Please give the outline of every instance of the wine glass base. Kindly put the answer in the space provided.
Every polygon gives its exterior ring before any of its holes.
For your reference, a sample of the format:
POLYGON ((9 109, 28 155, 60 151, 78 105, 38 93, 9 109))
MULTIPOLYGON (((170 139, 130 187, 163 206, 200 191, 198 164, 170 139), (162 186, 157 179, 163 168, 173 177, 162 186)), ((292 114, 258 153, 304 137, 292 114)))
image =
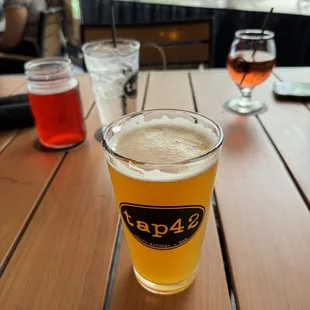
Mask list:
POLYGON ((249 105, 246 105, 242 104, 242 99, 236 98, 238 99, 232 99, 228 101, 224 104, 224 109, 225 109, 236 114, 245 116, 252 115, 257 115, 262 113, 266 111, 267 109, 267 105, 262 102, 258 101, 251 101, 249 105))

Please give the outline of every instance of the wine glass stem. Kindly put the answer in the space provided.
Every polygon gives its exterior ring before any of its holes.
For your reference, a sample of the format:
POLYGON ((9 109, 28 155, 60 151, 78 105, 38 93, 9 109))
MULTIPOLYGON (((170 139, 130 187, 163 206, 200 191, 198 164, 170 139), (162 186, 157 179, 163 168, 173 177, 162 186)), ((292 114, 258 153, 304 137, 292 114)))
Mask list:
POLYGON ((239 104, 244 107, 247 107, 251 105, 252 99, 252 89, 250 88, 240 88, 240 91, 242 95, 242 97, 239 104))

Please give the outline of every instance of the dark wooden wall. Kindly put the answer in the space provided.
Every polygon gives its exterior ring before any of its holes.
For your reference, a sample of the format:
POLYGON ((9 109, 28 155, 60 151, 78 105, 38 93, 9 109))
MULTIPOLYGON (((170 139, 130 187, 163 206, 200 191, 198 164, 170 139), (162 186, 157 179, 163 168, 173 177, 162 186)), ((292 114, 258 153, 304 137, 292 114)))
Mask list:
MULTIPOLYGON (((214 67, 224 67, 226 62, 226 56, 235 31, 244 28, 260 28, 266 13, 229 10, 185 7, 169 5, 148 4, 131 2, 117 2, 116 0, 115 5, 116 23, 124 25, 166 22, 173 21, 199 20, 214 17, 213 34, 214 67)), ((272 19, 268 28, 276 33, 277 57, 277 62, 278 66, 310 66, 310 16, 304 16, 284 14, 274 14, 272 19)), ((82 16, 82 24, 87 25, 107 25, 110 21, 108 0, 80 0, 82 16)))

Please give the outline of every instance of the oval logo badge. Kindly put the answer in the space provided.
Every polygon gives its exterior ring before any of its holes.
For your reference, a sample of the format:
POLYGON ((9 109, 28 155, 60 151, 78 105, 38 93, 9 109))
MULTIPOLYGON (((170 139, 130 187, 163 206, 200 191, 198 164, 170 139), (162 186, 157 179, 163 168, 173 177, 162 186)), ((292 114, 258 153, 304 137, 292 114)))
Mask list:
POLYGON ((120 210, 123 221, 133 237, 142 244, 153 249, 164 250, 172 249, 181 246, 190 240, 198 230, 203 220, 205 212, 205 208, 200 205, 170 206, 158 206, 140 205, 128 203, 120 203, 120 210))
POLYGON ((136 98, 137 96, 137 91, 138 75, 138 71, 134 73, 128 78, 129 79, 125 82, 124 87, 124 91, 125 95, 131 98, 136 98))

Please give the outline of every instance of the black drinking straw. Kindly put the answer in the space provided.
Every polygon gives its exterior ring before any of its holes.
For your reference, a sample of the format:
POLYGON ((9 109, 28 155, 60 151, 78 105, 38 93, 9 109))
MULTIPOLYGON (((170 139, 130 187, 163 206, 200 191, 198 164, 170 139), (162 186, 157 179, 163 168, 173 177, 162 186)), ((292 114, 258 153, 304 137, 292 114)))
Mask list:
MULTIPOLYGON (((271 9, 267 15, 266 16, 261 29, 262 29, 261 34, 261 35, 263 39, 264 32, 268 24, 274 8, 271 8, 271 9)), ((252 56, 252 57, 254 61, 254 57, 257 50, 257 47, 255 46, 252 56)))
POLYGON ((116 37, 116 32, 115 19, 114 4, 114 0, 111 0, 110 3, 111 20, 112 36, 114 48, 118 47, 117 46, 116 37))
MULTIPOLYGON (((262 25, 261 30, 261 36, 263 39, 264 32, 269 22, 272 15, 273 11, 274 8, 272 7, 268 14, 266 16, 262 25)), ((254 48, 252 56, 253 61, 254 61, 254 57, 256 53, 257 49, 257 43, 256 45, 254 41, 254 48)), ((240 83, 238 84, 241 86, 247 74, 247 72, 245 72, 240 83)))

